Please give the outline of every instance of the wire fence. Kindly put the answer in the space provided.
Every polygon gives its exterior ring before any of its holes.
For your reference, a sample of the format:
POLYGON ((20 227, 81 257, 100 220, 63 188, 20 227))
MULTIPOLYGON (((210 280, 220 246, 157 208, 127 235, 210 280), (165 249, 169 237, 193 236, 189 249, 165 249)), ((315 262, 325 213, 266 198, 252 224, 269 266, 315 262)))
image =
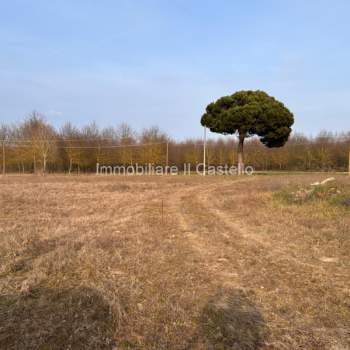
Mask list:
MULTIPOLYGON (((62 138, 48 138, 26 139, 7 138, 0 141, 1 147, 0 165, 2 174, 11 173, 52 173, 56 172, 71 173, 90 173, 95 172, 97 163, 105 165, 144 165, 149 164, 167 166, 176 165, 180 170, 184 168, 184 164, 191 164, 195 166, 201 163, 208 165, 234 165, 237 161, 237 141, 233 139, 225 142, 215 139, 207 140, 204 148, 204 140, 177 142, 169 140, 163 140, 152 142, 128 142, 111 138, 86 138, 82 139, 62 138)), ((262 145, 259 140, 253 139, 245 143, 245 162, 257 170, 300 170, 304 171, 313 170, 330 170, 347 171, 349 166, 350 137, 338 137, 333 139, 319 139, 313 142, 309 141, 291 140, 282 148, 270 149, 262 145)))

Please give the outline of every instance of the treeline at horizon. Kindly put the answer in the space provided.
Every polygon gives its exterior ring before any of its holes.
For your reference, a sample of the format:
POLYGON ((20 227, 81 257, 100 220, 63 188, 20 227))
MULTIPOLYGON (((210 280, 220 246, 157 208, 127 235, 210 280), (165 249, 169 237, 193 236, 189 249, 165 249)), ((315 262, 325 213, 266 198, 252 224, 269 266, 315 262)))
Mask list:
MULTIPOLYGON (((203 139, 188 139, 184 141, 176 141, 156 126, 137 131, 126 123, 121 123, 115 127, 101 128, 94 122, 79 128, 68 122, 56 130, 39 112, 32 112, 24 121, 16 124, 0 124, 1 159, 0 166, 2 173, 51 173, 55 172, 74 173, 91 173, 96 171, 96 164, 105 165, 144 165, 148 164, 159 165, 175 165, 181 170, 185 163, 198 164, 203 162, 203 139)), ((350 142, 350 131, 339 133, 334 133, 323 131, 314 137, 309 137, 299 133, 293 133, 286 144, 280 148, 266 148, 257 137, 248 138, 245 143, 245 164, 253 166, 255 170, 324 171, 346 171, 348 167, 350 142)), ((232 134, 207 140, 206 159, 208 165, 235 165, 237 161, 237 140, 232 134)))

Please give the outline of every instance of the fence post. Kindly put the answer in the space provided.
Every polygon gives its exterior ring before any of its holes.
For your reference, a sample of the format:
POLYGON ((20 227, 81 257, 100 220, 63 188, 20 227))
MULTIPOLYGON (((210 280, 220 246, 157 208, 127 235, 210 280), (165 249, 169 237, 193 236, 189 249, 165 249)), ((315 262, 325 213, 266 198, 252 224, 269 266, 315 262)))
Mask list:
POLYGON ((168 173, 169 157, 169 141, 167 141, 166 146, 166 174, 168 173))
POLYGON ((204 136, 203 153, 203 176, 207 175, 206 174, 206 127, 204 127, 204 136))
POLYGON ((5 142, 3 139, 2 146, 2 174, 5 175, 6 171, 6 162, 5 147, 5 142))

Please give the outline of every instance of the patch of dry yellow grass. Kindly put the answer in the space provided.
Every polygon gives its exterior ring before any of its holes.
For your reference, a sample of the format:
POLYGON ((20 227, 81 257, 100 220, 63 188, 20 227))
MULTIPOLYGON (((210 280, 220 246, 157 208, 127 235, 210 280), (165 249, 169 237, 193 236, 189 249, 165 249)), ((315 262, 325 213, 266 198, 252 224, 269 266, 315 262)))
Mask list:
MULTIPOLYGON (((289 185, 306 184, 322 179, 320 175, 262 176, 244 178, 216 177, 185 177, 7 176, 0 179, 0 349, 266 349, 348 349, 350 345, 350 215, 340 208, 320 203, 310 203, 300 206, 280 204, 271 195, 289 185)), ((349 178, 339 176, 336 180, 346 186, 350 185, 349 178)))

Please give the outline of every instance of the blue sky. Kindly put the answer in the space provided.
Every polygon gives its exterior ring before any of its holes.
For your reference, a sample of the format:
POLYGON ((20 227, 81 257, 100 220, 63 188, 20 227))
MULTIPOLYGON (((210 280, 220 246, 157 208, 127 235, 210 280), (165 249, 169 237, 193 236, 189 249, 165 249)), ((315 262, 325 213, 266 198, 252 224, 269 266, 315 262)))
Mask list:
POLYGON ((29 0, 0 1, 0 122, 20 121, 33 109, 40 110, 57 128, 67 119, 80 126, 94 120, 101 126, 116 125, 124 120, 137 129, 156 124, 175 138, 182 139, 203 134, 199 122, 206 105, 220 97, 242 89, 262 89, 285 103, 295 115, 294 129, 309 135, 325 130, 342 132, 350 130, 350 46, 349 1, 263 1, 204 1, 177 0, 147 1, 29 0))

